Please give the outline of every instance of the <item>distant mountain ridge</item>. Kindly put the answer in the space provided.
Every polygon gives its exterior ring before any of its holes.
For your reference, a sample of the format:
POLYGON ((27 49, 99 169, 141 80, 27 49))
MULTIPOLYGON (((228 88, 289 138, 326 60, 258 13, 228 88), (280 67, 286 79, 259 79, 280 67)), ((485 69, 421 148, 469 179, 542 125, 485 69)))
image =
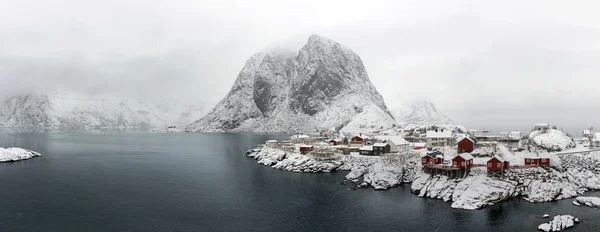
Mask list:
POLYGON ((0 126, 5 127, 40 129, 78 129, 101 128, 161 128, 172 125, 185 126, 195 118, 202 116, 204 112, 204 107, 202 103, 191 104, 175 100, 149 101, 139 101, 124 97, 119 97, 112 95, 88 95, 62 92, 64 93, 40 94, 27 94, 10 97, 0 102, 0 126))
POLYGON ((405 101, 401 107, 393 110, 396 120, 401 124, 427 125, 446 124, 455 124, 455 122, 449 117, 442 113, 438 111, 434 104, 430 101, 422 98, 416 98, 405 101))
POLYGON ((256 53, 247 60, 230 91, 207 115, 187 127, 188 131, 280 132, 309 131, 320 129, 338 128, 347 131, 358 131, 373 128, 389 128, 395 126, 395 121, 377 90, 371 83, 361 59, 354 52, 334 41, 318 35, 312 35, 304 46, 296 53, 290 52, 256 53))

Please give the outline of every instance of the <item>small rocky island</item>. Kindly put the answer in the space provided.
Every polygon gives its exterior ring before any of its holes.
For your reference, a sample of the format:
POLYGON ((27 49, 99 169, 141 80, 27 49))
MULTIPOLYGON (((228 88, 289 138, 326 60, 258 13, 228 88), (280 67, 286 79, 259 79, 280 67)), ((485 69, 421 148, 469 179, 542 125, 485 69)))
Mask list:
POLYGON ((22 160, 30 159, 34 157, 41 156, 41 154, 37 152, 21 148, 11 147, 8 148, 4 148, 0 147, 0 162, 12 162, 22 160))

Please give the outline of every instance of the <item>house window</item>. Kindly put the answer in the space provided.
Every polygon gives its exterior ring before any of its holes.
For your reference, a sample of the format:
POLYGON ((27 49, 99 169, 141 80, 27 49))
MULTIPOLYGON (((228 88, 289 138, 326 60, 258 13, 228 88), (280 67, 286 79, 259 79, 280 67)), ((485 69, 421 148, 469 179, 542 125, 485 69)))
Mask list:
POLYGON ((460 165, 465 166, 465 162, 464 161, 460 163, 462 164, 460 165))
POLYGON ((492 167, 492 163, 488 163, 488 167, 492 167))
POLYGON ((422 162, 426 163, 428 161, 426 160, 428 159, 424 158, 423 157, 422 162))
POLYGON ((501 167, 501 163, 498 163, 497 166, 499 169, 501 167))
POLYGON ((454 166, 457 166, 457 162, 455 160, 453 163, 454 166))

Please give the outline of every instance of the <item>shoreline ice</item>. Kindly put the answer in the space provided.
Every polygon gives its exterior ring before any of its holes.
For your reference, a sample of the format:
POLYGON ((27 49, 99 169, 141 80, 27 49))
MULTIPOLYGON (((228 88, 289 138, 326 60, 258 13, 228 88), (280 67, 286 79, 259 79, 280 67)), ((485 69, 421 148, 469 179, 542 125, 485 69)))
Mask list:
POLYGON ((4 148, 0 147, 0 162, 12 162, 22 160, 30 159, 34 157, 41 156, 41 154, 40 153, 25 149, 21 148, 14 147, 4 148))

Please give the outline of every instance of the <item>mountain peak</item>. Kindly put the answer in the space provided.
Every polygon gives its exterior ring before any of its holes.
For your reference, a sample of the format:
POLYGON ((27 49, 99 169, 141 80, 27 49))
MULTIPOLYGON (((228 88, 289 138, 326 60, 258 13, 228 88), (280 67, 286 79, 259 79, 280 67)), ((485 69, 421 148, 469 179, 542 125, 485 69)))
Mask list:
POLYGON ((259 65, 248 66, 256 62, 247 62, 238 76, 238 80, 223 100, 208 114, 187 128, 192 131, 233 131, 276 132, 311 131, 317 128, 347 128, 391 128, 395 123, 381 96, 370 82, 364 66, 358 55, 334 41, 319 35, 312 35, 295 56, 266 55, 262 58, 259 65))

